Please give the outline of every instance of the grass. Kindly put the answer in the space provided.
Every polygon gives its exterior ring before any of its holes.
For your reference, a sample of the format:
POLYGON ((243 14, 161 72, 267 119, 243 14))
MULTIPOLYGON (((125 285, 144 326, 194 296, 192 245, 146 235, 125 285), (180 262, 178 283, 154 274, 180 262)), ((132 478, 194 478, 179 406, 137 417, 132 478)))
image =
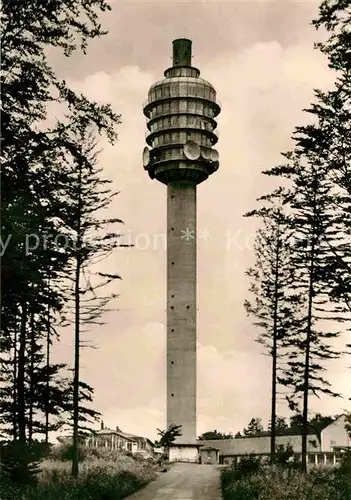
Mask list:
POLYGON ((293 468, 265 466, 254 464, 252 459, 248 458, 238 466, 223 469, 221 478, 222 486, 223 500, 351 500, 351 467, 345 462, 341 467, 334 469, 316 469, 307 474, 293 468))
POLYGON ((113 452, 106 450, 94 450, 85 454, 84 460, 79 465, 79 475, 77 479, 70 477, 71 462, 60 459, 60 450, 55 450, 53 454, 40 462, 36 485, 20 487, 2 476, 1 489, 1 500, 120 500, 136 491, 157 477, 155 464, 150 460, 145 460, 140 457, 136 459, 121 452, 113 452))

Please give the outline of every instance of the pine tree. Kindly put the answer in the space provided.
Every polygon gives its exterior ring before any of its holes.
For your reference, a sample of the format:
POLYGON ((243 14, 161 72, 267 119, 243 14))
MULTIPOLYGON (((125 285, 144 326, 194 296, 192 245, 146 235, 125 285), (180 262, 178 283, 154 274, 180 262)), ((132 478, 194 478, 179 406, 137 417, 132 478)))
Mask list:
POLYGON ((350 284, 351 256, 348 242, 350 229, 350 108, 350 25, 351 15, 349 2, 342 0, 325 0, 320 7, 319 18, 312 23, 318 28, 324 26, 330 34, 327 42, 315 44, 329 59, 329 66, 338 72, 335 88, 328 92, 315 91, 316 101, 307 111, 313 116, 313 123, 304 127, 297 127, 294 136, 296 146, 292 152, 285 154, 287 164, 268 170, 265 174, 280 176, 285 187, 287 179, 291 183, 284 202, 288 205, 290 227, 293 235, 291 259, 294 270, 294 293, 299 294, 305 304, 297 318, 299 325, 289 336, 290 348, 288 368, 281 382, 294 389, 289 401, 291 408, 297 411, 297 401, 303 402, 300 415, 302 426, 302 465, 306 470, 309 396, 323 393, 336 396, 326 378, 322 376, 326 360, 339 357, 342 353, 333 347, 333 340, 343 332, 337 330, 337 325, 348 320, 346 313, 350 308, 350 284), (331 324, 329 332, 322 324, 331 324))
MULTIPOLYGON (((3 1, 1 14, 2 22, 1 44, 7 49, 2 56, 2 121, 1 218, 2 224, 1 247, 2 260, 1 279, 1 345, 6 348, 2 353, 1 379, 6 383, 0 394, 2 407, 5 411, 1 417, 4 428, 19 443, 13 448, 22 449, 24 455, 27 440, 41 426, 35 415, 42 409, 41 401, 35 402, 35 381, 42 373, 43 355, 46 350, 46 391, 41 393, 46 400, 46 440, 49 432, 49 410, 58 411, 58 405, 49 399, 58 389, 51 385, 57 383, 58 371, 50 365, 50 344, 54 337, 55 323, 51 320, 61 312, 64 295, 58 284, 61 274, 68 264, 66 249, 59 245, 46 244, 46 237, 51 234, 54 240, 61 230, 61 213, 65 212, 66 202, 56 191, 56 186, 64 181, 60 167, 66 152, 66 132, 80 126, 94 126, 112 142, 116 139, 115 125, 121 120, 108 105, 101 106, 70 90, 65 83, 57 78, 48 59, 47 48, 53 46, 62 49, 67 56, 77 49, 86 50, 88 41, 104 34, 99 23, 98 13, 111 9, 104 0, 90 0, 83 2, 63 0, 35 1, 28 4, 10 1, 3 1), (45 121, 50 118, 49 105, 54 102, 69 108, 68 116, 48 127, 45 121)), ((21 459, 20 467, 25 478, 26 461, 21 459)))
POLYGON ((119 218, 104 218, 102 214, 106 210, 117 193, 111 191, 109 186, 111 182, 101 177, 102 168, 97 165, 98 152, 93 134, 84 129, 76 131, 76 135, 67 134, 66 147, 69 154, 67 158, 66 169, 67 180, 59 186, 63 195, 68 201, 67 212, 62 215, 63 227, 70 235, 69 251, 71 256, 71 273, 69 277, 73 286, 71 298, 68 302, 66 321, 74 323, 74 343, 75 347, 73 391, 73 445, 72 476, 78 476, 78 447, 80 435, 79 421, 80 379, 79 372, 82 325, 102 324, 101 316, 107 311, 109 301, 117 296, 113 293, 101 294, 102 290, 121 276, 112 273, 106 273, 99 271, 94 267, 94 263, 107 257, 118 245, 119 233, 111 231, 114 225, 123 223, 119 218))
POLYGON ((338 237, 338 217, 333 206, 333 187, 326 176, 323 162, 312 152, 307 152, 297 149, 284 155, 288 161, 285 165, 273 168, 264 173, 271 175, 277 175, 290 181, 292 187, 287 191, 286 199, 289 204, 289 222, 292 233, 291 260, 293 271, 293 282, 292 289, 295 296, 299 296, 304 303, 297 318, 299 325, 295 330, 293 335, 289 335, 290 353, 285 376, 279 380, 288 387, 293 387, 293 394, 289 400, 291 408, 296 410, 297 400, 302 399, 302 467, 306 469, 307 438, 308 430, 308 403, 310 394, 318 395, 322 392, 331 396, 338 396, 332 390, 329 383, 321 374, 325 371, 324 360, 340 357, 341 353, 333 348, 331 339, 337 338, 341 332, 335 330, 334 326, 327 332, 318 327, 319 323, 327 321, 333 325, 346 320, 330 303, 329 296, 333 281, 328 271, 328 261, 331 255, 330 248, 338 237))
MULTIPOLYGON (((278 361, 284 356, 284 341, 294 327, 294 312, 299 302, 298 297, 294 297, 289 288, 291 284, 292 275, 290 257, 290 232, 282 206, 278 204, 250 212, 245 216, 255 216, 260 218, 261 225, 256 234, 254 250, 255 254, 255 263, 246 273, 251 279, 249 291, 253 299, 244 302, 247 313, 255 318, 254 323, 261 331, 257 339, 268 351, 272 359, 271 386, 270 450, 271 462, 275 464, 276 446, 276 423, 277 387, 279 366, 278 361)), ((262 201, 267 199, 263 196, 262 201)))
POLYGON ((243 431, 244 436, 247 437, 253 437, 262 436, 264 433, 264 429, 263 427, 261 418, 252 418, 249 423, 247 427, 243 431))
POLYGON ((328 36, 327 41, 315 43, 317 49, 327 56, 330 69, 336 71, 335 87, 328 91, 317 90, 315 94, 316 100, 307 111, 311 116, 314 123, 304 127, 298 127, 296 137, 298 146, 302 151, 315 153, 326 166, 326 174, 335 187, 333 202, 336 210, 341 211, 339 223, 339 242, 331 247, 332 254, 329 260, 329 273, 334 276, 334 285, 331 290, 330 297, 333 301, 339 303, 340 310, 351 310, 351 252, 349 242, 351 223, 351 137, 350 131, 351 119, 351 55, 350 51, 351 39, 351 9, 348 0, 325 0, 320 5, 318 18, 312 22, 317 29, 322 28, 326 29, 328 36))
POLYGON ((169 460, 169 449, 177 438, 181 436, 182 436, 182 429, 181 431, 182 426, 180 425, 174 424, 170 424, 166 430, 163 430, 157 429, 157 432, 160 437, 159 442, 158 440, 158 445, 165 448, 166 453, 169 460))

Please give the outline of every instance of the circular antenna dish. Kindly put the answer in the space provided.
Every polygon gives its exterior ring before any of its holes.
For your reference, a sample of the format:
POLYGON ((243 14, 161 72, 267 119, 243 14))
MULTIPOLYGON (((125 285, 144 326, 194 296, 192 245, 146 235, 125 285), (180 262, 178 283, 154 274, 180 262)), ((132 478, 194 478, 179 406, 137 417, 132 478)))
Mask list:
POLYGON ((211 150, 210 154, 210 158, 212 162, 217 162, 219 158, 219 156, 218 151, 215 150, 211 150))
POLYGON ((201 155, 204 159, 209 160, 211 159, 211 150, 210 148, 202 147, 201 148, 201 155))
POLYGON ((146 146, 143 151, 143 156, 142 154, 143 160, 143 165, 144 169, 147 169, 148 166, 150 161, 150 152, 148 148, 146 146))
POLYGON ((200 146, 194 141, 187 141, 184 146, 183 150, 186 157, 190 160, 195 160, 199 158, 200 156, 200 146))

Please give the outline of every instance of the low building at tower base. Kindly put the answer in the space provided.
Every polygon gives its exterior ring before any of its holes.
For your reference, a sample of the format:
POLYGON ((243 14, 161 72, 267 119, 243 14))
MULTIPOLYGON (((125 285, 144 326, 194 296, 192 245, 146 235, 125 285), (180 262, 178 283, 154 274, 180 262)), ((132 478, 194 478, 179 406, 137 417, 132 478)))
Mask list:
POLYGON ((178 443, 172 444, 169 448, 169 462, 176 462, 199 463, 199 450, 200 444, 195 444, 178 443))

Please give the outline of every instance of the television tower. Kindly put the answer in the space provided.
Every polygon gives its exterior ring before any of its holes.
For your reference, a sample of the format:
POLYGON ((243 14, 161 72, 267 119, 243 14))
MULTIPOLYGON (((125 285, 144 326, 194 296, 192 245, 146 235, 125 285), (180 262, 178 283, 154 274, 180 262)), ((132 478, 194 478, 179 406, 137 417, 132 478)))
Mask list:
POLYGON ((215 131, 217 124, 215 119, 220 111, 220 106, 216 100, 216 91, 210 83, 200 77, 200 70, 191 66, 192 56, 192 42, 186 38, 173 40, 173 65, 163 73, 165 78, 151 86, 143 111, 148 120, 146 141, 149 147, 144 147, 143 164, 151 179, 155 179, 167 185, 167 427, 171 424, 181 425, 182 436, 176 440, 175 444, 181 446, 189 445, 189 449, 196 444, 196 262, 196 186, 219 168, 218 153, 213 147, 219 141, 215 131))

